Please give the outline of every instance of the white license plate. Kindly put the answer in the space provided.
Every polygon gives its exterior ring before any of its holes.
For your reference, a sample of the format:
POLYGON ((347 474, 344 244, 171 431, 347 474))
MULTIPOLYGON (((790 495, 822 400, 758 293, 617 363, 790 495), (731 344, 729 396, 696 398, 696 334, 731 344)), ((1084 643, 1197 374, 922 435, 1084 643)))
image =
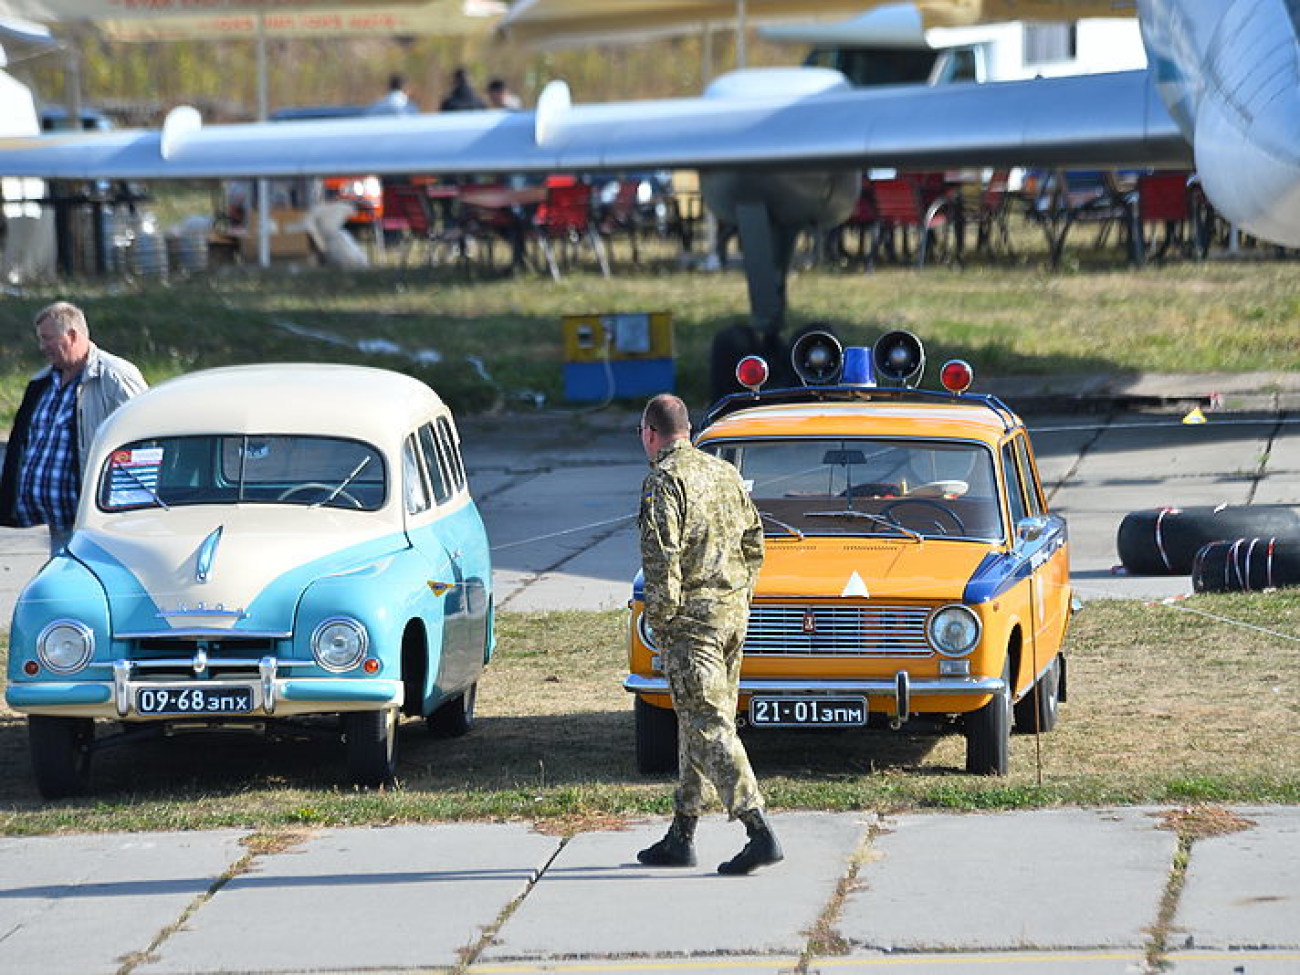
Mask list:
POLYGON ((137 712, 143 715, 173 715, 177 716, 251 713, 254 708, 254 693, 252 687, 231 685, 219 685, 198 687, 190 686, 162 686, 137 688, 135 701, 137 712))
POLYGON ((868 712, 867 698, 862 696, 836 697, 801 696, 755 696, 750 700, 749 715, 751 724, 758 727, 849 727, 866 725, 868 712))

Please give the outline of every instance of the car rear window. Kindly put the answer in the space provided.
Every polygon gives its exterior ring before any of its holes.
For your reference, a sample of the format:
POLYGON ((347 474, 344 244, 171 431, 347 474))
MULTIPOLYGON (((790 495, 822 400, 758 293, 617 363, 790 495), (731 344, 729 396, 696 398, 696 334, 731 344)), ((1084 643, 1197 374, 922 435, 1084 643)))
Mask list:
POLYGON ((143 440, 125 444, 110 453, 99 478, 97 500, 102 511, 209 504, 258 503, 330 507, 357 510, 377 510, 387 498, 387 473, 381 453, 373 446, 356 440, 315 436, 241 435, 205 435, 143 440))
POLYGON ((914 535, 994 541, 1004 537, 992 454, 986 446, 975 442, 861 438, 795 438, 745 441, 731 440, 700 445, 736 466, 763 518, 766 532, 775 535, 793 532, 817 535, 914 535))

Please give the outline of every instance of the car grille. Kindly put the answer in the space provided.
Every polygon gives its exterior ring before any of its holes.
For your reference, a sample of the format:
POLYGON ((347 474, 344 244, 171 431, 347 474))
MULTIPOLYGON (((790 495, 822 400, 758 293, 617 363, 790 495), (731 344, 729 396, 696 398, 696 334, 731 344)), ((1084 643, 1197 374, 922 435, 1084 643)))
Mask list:
POLYGON ((929 607, 865 605, 843 606, 816 604, 793 605, 757 604, 752 606, 744 648, 747 655, 869 657, 927 657, 934 653, 925 635, 925 625, 931 611, 929 607))
POLYGON ((257 677, 257 660, 263 656, 274 655, 275 641, 268 638, 236 638, 199 641, 162 637, 133 640, 130 657, 143 676, 162 679, 194 678, 195 673, 193 661, 201 647, 206 671, 220 677, 253 679, 257 677))

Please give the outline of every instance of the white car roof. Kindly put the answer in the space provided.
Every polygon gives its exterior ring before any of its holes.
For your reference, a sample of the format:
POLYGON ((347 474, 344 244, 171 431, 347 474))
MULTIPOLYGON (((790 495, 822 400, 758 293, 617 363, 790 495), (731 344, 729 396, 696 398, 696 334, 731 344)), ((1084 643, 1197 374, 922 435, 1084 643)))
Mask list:
POLYGON ((103 450, 141 439, 192 434, 240 433, 328 435, 369 441, 394 456, 408 432, 436 415, 452 417, 440 397, 424 383, 403 374, 376 368, 334 364, 269 363, 212 369, 185 375, 163 382, 118 409, 99 430, 89 469, 98 469, 103 450))

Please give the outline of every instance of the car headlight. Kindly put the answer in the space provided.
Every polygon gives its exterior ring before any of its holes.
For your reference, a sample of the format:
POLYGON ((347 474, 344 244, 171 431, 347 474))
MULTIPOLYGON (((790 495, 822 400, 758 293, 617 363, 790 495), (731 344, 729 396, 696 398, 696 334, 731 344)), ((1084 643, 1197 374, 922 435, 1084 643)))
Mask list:
POLYGON ((91 629, 79 621, 63 619, 50 623, 41 631, 36 644, 37 654, 44 667, 57 674, 70 674, 82 669, 91 658, 94 648, 94 635, 91 629))
POLYGON ((963 605, 952 604, 941 608, 932 615, 927 626, 930 641, 941 654, 954 657, 964 656, 972 652, 979 642, 981 634, 981 624, 978 616, 969 608, 963 605))
POLYGON ((352 669, 360 663, 368 647, 368 635, 364 626, 355 619, 339 617, 324 620, 315 630, 311 639, 312 653, 324 669, 335 672, 342 672, 352 669))

